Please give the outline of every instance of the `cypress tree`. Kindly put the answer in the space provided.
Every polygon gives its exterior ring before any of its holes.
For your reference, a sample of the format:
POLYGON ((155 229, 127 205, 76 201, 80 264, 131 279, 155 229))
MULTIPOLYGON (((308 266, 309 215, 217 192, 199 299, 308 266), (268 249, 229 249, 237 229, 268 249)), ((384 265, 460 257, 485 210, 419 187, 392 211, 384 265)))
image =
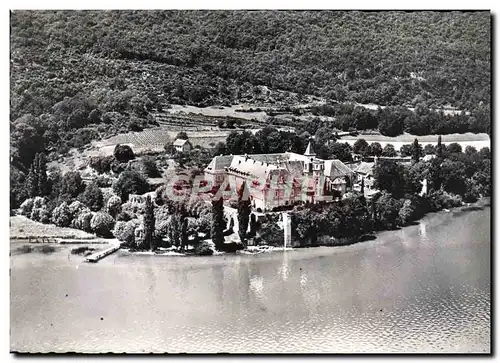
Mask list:
POLYGON ((30 170, 27 177, 26 182, 26 191, 30 198, 32 198, 39 195, 39 184, 38 171, 39 157, 37 153, 30 167, 30 170))
POLYGON ((241 186, 238 191, 238 204, 237 208, 238 214, 238 225, 239 223, 238 233, 241 241, 244 246, 246 246, 247 231, 251 209, 251 206, 248 189, 245 181, 241 186))
POLYGON ((412 154, 412 158, 414 162, 418 162, 420 159, 420 146, 416 137, 413 143, 412 154))
POLYGON ((144 222, 145 244, 149 246, 152 252, 156 249, 154 237, 155 226, 154 207, 150 197, 149 196, 146 198, 145 209, 144 222))
POLYGON ((188 245, 188 220, 185 215, 181 220, 181 250, 185 250, 188 245))
POLYGON ((364 178, 362 178, 361 185, 361 193, 364 197, 364 189, 365 185, 364 178))
POLYGON ((441 135, 438 136, 438 141, 437 145, 436 152, 437 157, 441 158, 443 154, 443 149, 441 141, 441 135))
POLYGON ((45 156, 42 152, 38 157, 38 165, 37 169, 38 169, 37 173, 38 181, 37 179, 38 185, 38 195, 41 196, 45 196, 49 194, 48 182, 47 177, 47 171, 46 158, 45 156))
POLYGON ((222 196, 217 200, 212 200, 212 215, 211 238, 214 243, 217 250, 221 250, 223 248, 224 240, 223 232, 224 228, 223 213, 223 200, 222 196))

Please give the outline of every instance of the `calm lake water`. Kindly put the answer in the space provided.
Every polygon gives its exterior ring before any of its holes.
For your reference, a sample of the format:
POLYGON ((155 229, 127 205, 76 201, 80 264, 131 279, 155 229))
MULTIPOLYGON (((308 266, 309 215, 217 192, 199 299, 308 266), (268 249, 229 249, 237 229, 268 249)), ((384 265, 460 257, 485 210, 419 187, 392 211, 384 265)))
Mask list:
POLYGON ((490 206, 478 210, 444 212, 429 215, 415 225, 396 231, 380 233, 376 240, 340 248, 323 247, 255 255, 234 255, 203 257, 134 256, 121 251, 95 264, 82 263, 83 257, 70 255, 67 247, 48 255, 40 253, 17 254, 13 252, 23 243, 11 243, 11 350, 25 352, 356 352, 490 352, 490 206))

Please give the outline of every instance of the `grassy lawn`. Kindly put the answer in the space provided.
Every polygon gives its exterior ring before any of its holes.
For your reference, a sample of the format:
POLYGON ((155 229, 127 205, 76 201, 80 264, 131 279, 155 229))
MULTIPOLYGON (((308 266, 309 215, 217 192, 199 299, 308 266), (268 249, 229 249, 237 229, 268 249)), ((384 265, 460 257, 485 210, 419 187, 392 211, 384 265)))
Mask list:
POLYGON ((23 216, 12 216, 10 219, 10 239, 17 239, 40 238, 63 238, 86 239, 92 239, 96 236, 77 229, 58 227, 52 224, 43 224, 29 219, 23 216))

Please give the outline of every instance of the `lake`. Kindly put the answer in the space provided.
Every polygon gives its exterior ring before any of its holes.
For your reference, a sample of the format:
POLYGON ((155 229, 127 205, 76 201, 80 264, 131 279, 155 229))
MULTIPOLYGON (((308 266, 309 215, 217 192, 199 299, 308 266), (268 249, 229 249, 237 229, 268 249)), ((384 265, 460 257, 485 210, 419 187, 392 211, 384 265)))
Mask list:
POLYGON ((480 208, 430 214, 414 225, 395 231, 380 232, 375 240, 344 247, 322 247, 253 255, 226 255, 206 257, 137 256, 121 250, 96 264, 83 263, 83 257, 70 254, 66 246, 51 254, 15 252, 23 243, 11 242, 11 294, 10 298, 11 350, 25 352, 232 352, 236 353, 301 352, 335 352, 342 353, 365 352, 490 352, 490 207, 486 204, 480 208))

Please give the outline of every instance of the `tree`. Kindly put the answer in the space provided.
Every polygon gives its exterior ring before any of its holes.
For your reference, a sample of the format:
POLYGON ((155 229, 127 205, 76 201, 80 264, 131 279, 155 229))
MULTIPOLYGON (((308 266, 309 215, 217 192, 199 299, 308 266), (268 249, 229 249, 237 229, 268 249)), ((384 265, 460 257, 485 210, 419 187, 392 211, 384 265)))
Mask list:
POLYGON ((135 171, 125 171, 121 173, 117 181, 114 183, 113 188, 114 191, 124 202, 127 201, 130 194, 137 194, 141 195, 149 191, 149 185, 146 179, 139 173, 135 171))
POLYGON ((397 156, 396 150, 392 144, 386 144, 386 145, 383 150, 382 155, 388 157, 393 157, 397 156))
POLYGON ((11 166, 10 173, 10 205, 11 213, 15 209, 19 207, 19 206, 28 196, 27 189, 25 185, 25 174, 16 168, 11 166))
POLYGON ((141 169, 143 174, 147 176, 152 178, 161 177, 161 175, 160 171, 159 171, 154 158, 152 157, 143 157, 142 161, 142 165, 141 169))
POLYGON ((262 225, 258 231, 260 237, 264 244, 278 247, 282 247, 284 244, 284 231, 275 222, 269 221, 262 225))
POLYGON ((347 143, 332 142, 328 144, 328 148, 332 158, 337 159, 338 159, 344 162, 348 162, 352 161, 352 147, 347 143))
POLYGON ((442 158, 443 156, 443 147, 441 137, 441 135, 439 135, 436 149, 436 154, 438 158, 442 158))
POLYGON ((404 167, 398 163, 392 160, 381 160, 375 165, 374 172, 374 177, 375 181, 374 186, 380 190, 384 190, 396 197, 401 197, 404 193, 405 182, 404 171, 404 167))
POLYGON ((64 227, 69 227, 71 223, 73 218, 68 205, 65 201, 63 203, 54 209, 52 213, 52 220, 57 226, 64 227))
POLYGON ((449 160, 447 159, 441 164, 440 171, 440 177, 443 182, 443 187, 445 191, 461 195, 462 197, 466 191, 466 185, 465 166, 463 162, 449 160))
POLYGON ((401 146, 400 151, 402 157, 412 156, 412 144, 405 144, 401 146))
POLYGON ((364 194, 358 194, 346 200, 345 204, 340 211, 343 216, 343 224, 349 234, 345 233, 343 234, 347 237, 356 236, 356 237, 364 235, 366 233, 371 231, 372 227, 372 220, 368 210, 364 194))
POLYGON ((465 154, 470 157, 470 156, 474 156, 477 155, 477 149, 475 147, 468 145, 465 149, 465 154))
POLYGON ((386 108, 382 110, 378 124, 380 133, 386 136, 396 136, 402 134, 404 130, 404 121, 410 111, 401 107, 395 108, 386 108))
POLYGON ((293 234, 300 240, 302 245, 307 245, 308 240, 311 246, 315 246, 317 244, 318 232, 322 230, 320 227, 321 222, 321 218, 318 213, 307 208, 302 209, 291 213, 291 229, 293 234))
POLYGON ((237 207, 238 215, 238 222, 239 228, 238 233, 241 241, 244 246, 246 245, 247 230, 251 211, 251 205, 249 191, 245 181, 240 187, 238 191, 238 203, 237 207))
POLYGON ((92 182, 85 187, 85 189, 80 198, 81 202, 90 208, 91 211, 96 211, 100 210, 103 206, 103 194, 101 190, 95 182, 92 182))
POLYGON ((421 154, 422 152, 422 148, 420 144, 419 145, 418 140, 416 137, 412 145, 412 151, 411 149, 412 155, 412 159, 414 162, 418 162, 420 159, 421 154))
POLYGON ((26 179, 26 190, 29 197, 33 198, 38 195, 39 187, 38 167, 38 155, 36 155, 34 160, 30 167, 30 169, 28 175, 26 179))
POLYGON ((363 196, 364 194, 364 186, 365 188, 364 176, 361 181, 361 187, 360 192, 363 196))
POLYGON ((73 223, 73 227, 87 232, 91 232, 91 221, 94 215, 95 214, 89 211, 85 211, 77 215, 74 219, 72 223, 73 223))
POLYGON ((50 192, 50 191, 47 178, 47 164, 45 154, 41 153, 39 154, 38 155, 38 165, 37 169, 38 183, 38 195, 41 196, 47 196, 50 192))
POLYGON ((115 159, 121 163, 124 163, 134 159, 135 157, 134 153, 131 147, 127 145, 116 144, 114 151, 114 155, 115 159))
POLYGON ((410 199, 405 199, 399 211, 399 221, 401 225, 406 225, 411 222, 414 218, 415 212, 415 207, 410 199))
POLYGON ((79 172, 73 171, 68 171, 62 178, 61 185, 61 189, 60 193, 64 196, 70 198, 74 198, 84 191, 85 187, 79 172))
POLYGON ((436 153, 436 147, 434 145, 430 144, 426 144, 423 150, 424 154, 427 155, 432 155, 436 153))
POLYGON ((399 215, 400 206, 397 200, 388 193, 383 192, 377 200, 376 202, 377 214, 377 219, 381 226, 385 229, 392 229, 396 228, 399 215))
POLYGON ((369 145, 370 155, 372 155, 378 157, 382 155, 382 151, 383 151, 380 143, 376 142, 374 142, 369 145))
POLYGON ((185 131, 181 131, 177 134, 176 139, 177 141, 177 139, 188 140, 189 138, 186 132, 185 131))
POLYGON ((460 144, 456 143, 451 143, 446 147, 446 151, 449 153, 453 154, 454 153, 460 153, 462 152, 462 148, 460 144))
POLYGON ((480 149, 479 154, 482 160, 491 158, 491 154, 490 149, 489 147, 484 147, 480 149))
POLYGON ((156 249, 154 232, 155 230, 155 225, 154 206, 152 202, 150 197, 148 196, 145 203, 144 227, 145 243, 149 245, 152 252, 156 249))
POLYGON ((106 210, 109 214, 115 218, 120 212, 121 210, 121 206, 122 202, 121 198, 115 195, 112 195, 108 200, 106 206, 106 210))
POLYGON ((110 171, 113 160, 113 156, 109 155, 110 156, 94 156, 90 158, 90 162, 89 163, 90 167, 94 169, 98 174, 102 174, 110 171))
POLYGON ((224 240, 223 232, 224 228, 223 204, 223 200, 222 196, 217 200, 212 200, 212 217, 211 234, 211 238, 214 243, 217 250, 221 250, 223 248, 224 240))
POLYGON ((94 214, 91 220, 91 230, 99 236, 104 237, 112 237, 112 231, 114 226, 115 220, 108 214, 103 212, 99 212, 94 214))
POLYGON ((369 144, 363 139, 359 139, 354 143, 353 147, 353 151, 355 154, 359 154, 364 155, 365 151, 369 146, 369 144))
POLYGON ((169 238, 172 244, 179 248, 184 249, 187 244, 187 225, 185 221, 187 217, 187 213, 185 205, 182 203, 175 203, 172 207, 172 214, 170 217, 170 221, 168 233, 169 238))

